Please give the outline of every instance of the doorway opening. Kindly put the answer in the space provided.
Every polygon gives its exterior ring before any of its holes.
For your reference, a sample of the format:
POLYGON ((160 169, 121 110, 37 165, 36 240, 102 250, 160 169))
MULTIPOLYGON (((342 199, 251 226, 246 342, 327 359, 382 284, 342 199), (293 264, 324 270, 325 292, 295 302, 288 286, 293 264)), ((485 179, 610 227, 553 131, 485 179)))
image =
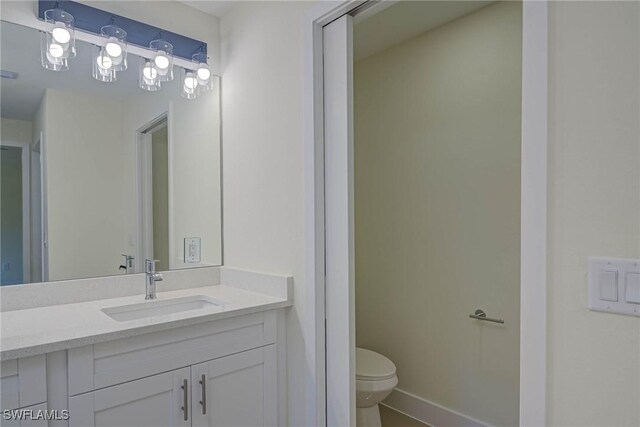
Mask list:
MULTIPOLYGON (((316 385, 321 398, 318 403, 318 424, 337 425, 356 425, 355 363, 355 244, 354 197, 353 20, 359 14, 375 14, 397 3, 393 1, 358 3, 350 2, 318 6, 309 14, 307 38, 309 81, 306 87, 307 133, 307 164, 314 166, 307 171, 307 203, 306 216, 309 233, 307 241, 309 278, 315 293, 315 332, 326 340, 317 342, 316 365, 326 367, 326 377, 319 379, 316 385)), ((547 2, 522 2, 521 138, 520 209, 519 388, 518 421, 520 425, 543 425, 545 421, 546 363, 546 290, 546 268, 547 96, 547 2)), ((389 73, 388 80, 397 77, 389 73)), ((433 424, 447 424, 441 421, 433 424)))
MULTIPOLYGON (((156 268, 160 271, 170 270, 169 243, 169 172, 169 151, 168 147, 169 131, 167 116, 163 115, 144 128, 139 134, 139 151, 138 170, 139 181, 140 243, 141 252, 138 260, 153 259, 157 260, 156 268)), ((136 264, 141 266, 142 262, 136 264)))
POLYGON ((1 141, 0 146, 1 199, 0 206, 2 211, 0 215, 1 220, 0 277, 0 284, 4 286, 23 283, 29 283, 31 278, 31 257, 30 242, 31 238, 30 195, 30 144, 10 141, 1 141))
MULTIPOLYGON (((455 413, 461 418, 452 424, 468 423, 470 419, 489 425, 518 425, 519 401, 520 210, 522 3, 505 1, 490 2, 464 1, 456 2, 400 2, 366 19, 353 17, 354 167, 354 214, 356 389, 357 419, 376 412, 357 398, 366 392, 358 379, 363 364, 384 357, 395 366, 398 384, 380 404, 396 412, 433 425, 436 406, 452 419, 455 413), (470 318, 478 309, 502 323, 470 318)), ((367 381, 382 384, 388 374, 381 364, 379 371, 367 371, 367 381)), ((383 426, 390 412, 382 411, 383 426)))

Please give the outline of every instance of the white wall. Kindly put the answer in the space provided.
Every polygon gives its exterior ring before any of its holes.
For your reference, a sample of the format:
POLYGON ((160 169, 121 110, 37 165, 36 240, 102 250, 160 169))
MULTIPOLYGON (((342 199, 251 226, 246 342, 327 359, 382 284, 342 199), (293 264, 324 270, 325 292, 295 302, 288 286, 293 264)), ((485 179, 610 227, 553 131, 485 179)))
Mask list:
MULTIPOLYGON (((639 257, 638 159, 637 106, 638 28, 638 4, 561 2, 551 4, 551 62, 550 197, 549 363, 549 422, 554 425, 637 425, 640 414, 639 396, 640 336, 638 319, 586 312, 586 255, 599 254, 639 257), (613 183, 629 189, 627 201, 612 209, 597 204, 619 194, 613 183), (624 154, 603 151, 612 143, 619 144, 624 154), (601 187, 600 180, 607 188, 594 193, 588 183, 601 187)), ((303 131, 302 127, 304 58, 303 31, 304 12, 314 6, 311 2, 241 3, 221 19, 223 58, 224 224, 225 264, 295 275, 295 305, 288 318, 290 406, 290 425, 313 425, 312 401, 313 349, 312 321, 307 300, 311 290, 305 286, 303 260, 303 131)))
POLYGON ((398 388, 491 425, 517 425, 519 412, 520 276, 520 209, 522 6, 519 2, 498 2, 355 63, 354 71, 355 137, 355 195, 356 345, 383 353, 396 364, 399 381, 398 388), (467 318, 477 308, 483 308, 489 316, 506 319, 501 327, 467 318))
POLYGON ((21 142, 31 144, 32 142, 33 126, 33 122, 24 120, 9 119, 2 117, 0 124, 0 133, 2 141, 6 141, 21 142))
MULTIPOLYGON (((171 192, 169 217, 172 248, 171 268, 221 264, 221 247, 219 90, 212 91, 194 101, 182 99, 173 91, 146 93, 124 102, 83 94, 48 89, 43 102, 44 129, 44 153, 46 165, 49 255, 49 280, 53 280, 123 274, 118 268, 124 253, 137 255, 137 215, 138 201, 136 167, 137 132, 162 115, 169 113, 170 187, 171 192), (202 264, 183 264, 183 237, 202 237, 202 264), (87 246, 96 247, 96 251, 86 251, 87 246)), ((136 259, 137 271, 144 267, 141 259, 136 259)))
POLYGON ((640 257, 640 2, 606 2, 553 2, 550 9, 549 180, 548 386, 548 424, 558 426, 640 426, 640 318, 587 311, 587 256, 640 257))
POLYGON ((289 407, 289 426, 311 426, 315 424, 314 403, 313 324, 309 314, 311 308, 308 299, 312 291, 304 284, 303 169, 303 86, 304 71, 303 19, 305 11, 312 6, 312 2, 242 2, 221 19, 223 73, 222 78, 224 214, 224 244, 225 265, 281 274, 292 274, 294 278, 294 305, 287 316, 289 407))
POLYGON ((194 100, 176 99, 171 102, 169 122, 170 201, 170 269, 222 264, 222 230, 220 138, 220 91, 217 84, 215 89, 200 96, 194 100), (201 241, 201 264, 186 263, 184 259, 184 239, 188 237, 199 237, 201 241))
POLYGON ((58 280, 121 274, 118 269, 122 259, 121 254, 126 252, 128 229, 126 220, 127 206, 123 191, 132 184, 125 181, 124 164, 126 149, 122 134, 123 122, 123 110, 121 102, 84 94, 48 89, 43 100, 45 119, 44 123, 48 221, 49 280, 58 280))
POLYGON ((187 100, 179 97, 175 80, 169 89, 151 93, 144 93, 124 103, 124 138, 127 144, 124 159, 127 188, 123 190, 128 208, 126 224, 130 224, 128 253, 137 254, 136 271, 144 271, 143 255, 137 251, 137 209, 138 203, 136 167, 137 157, 137 132, 143 131, 153 122, 164 115, 168 115, 169 142, 169 190, 171 194, 169 198, 170 269, 195 267, 205 265, 220 265, 222 261, 222 239, 220 151, 220 90, 218 86, 194 100, 187 100), (183 262, 183 241, 184 237, 201 237, 201 264, 188 264, 183 262))

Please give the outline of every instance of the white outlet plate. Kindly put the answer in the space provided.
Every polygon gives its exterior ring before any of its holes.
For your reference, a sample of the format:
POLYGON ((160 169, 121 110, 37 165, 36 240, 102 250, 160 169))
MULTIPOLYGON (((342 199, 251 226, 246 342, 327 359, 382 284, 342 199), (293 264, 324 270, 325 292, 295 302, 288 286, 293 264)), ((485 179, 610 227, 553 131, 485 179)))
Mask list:
POLYGON ((609 312, 636 316, 640 317, 640 259, 609 258, 603 257, 590 257, 588 266, 589 272, 588 276, 589 298, 588 309, 596 311, 609 312))
POLYGON ((201 239, 198 237, 190 237, 188 238, 184 238, 184 263, 201 263, 201 239))

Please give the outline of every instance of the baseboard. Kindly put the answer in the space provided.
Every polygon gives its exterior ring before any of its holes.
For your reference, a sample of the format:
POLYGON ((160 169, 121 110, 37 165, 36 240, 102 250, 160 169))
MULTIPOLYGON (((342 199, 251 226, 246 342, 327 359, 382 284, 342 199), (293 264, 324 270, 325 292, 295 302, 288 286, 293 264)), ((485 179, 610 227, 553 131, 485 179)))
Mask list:
POLYGON ((436 427, 456 426, 457 427, 488 427, 488 425, 470 417, 417 396, 405 391, 396 388, 381 404, 431 426, 436 427))

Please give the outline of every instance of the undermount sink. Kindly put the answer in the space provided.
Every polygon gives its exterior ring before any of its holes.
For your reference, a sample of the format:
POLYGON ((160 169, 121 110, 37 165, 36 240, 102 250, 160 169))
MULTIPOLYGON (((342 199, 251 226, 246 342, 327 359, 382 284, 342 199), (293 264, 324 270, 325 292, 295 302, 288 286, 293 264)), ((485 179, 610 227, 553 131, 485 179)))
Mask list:
POLYGON ((206 308, 212 308, 218 306, 222 306, 224 302, 201 295, 192 296, 163 300, 156 300, 134 304, 101 309, 105 314, 117 321, 126 321, 142 319, 151 317, 178 313, 206 308))

